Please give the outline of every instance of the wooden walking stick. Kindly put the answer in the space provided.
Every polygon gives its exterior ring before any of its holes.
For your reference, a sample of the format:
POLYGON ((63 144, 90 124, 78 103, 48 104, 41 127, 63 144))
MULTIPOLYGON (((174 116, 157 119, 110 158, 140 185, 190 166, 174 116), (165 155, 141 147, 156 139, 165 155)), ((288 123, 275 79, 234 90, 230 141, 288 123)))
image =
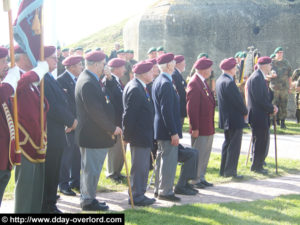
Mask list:
POLYGON ((126 172, 127 179, 129 188, 129 192, 130 198, 132 209, 134 208, 134 205, 132 193, 130 179, 130 175, 128 171, 128 167, 127 163, 126 154, 124 146, 124 142, 121 133, 120 136, 121 141, 122 149, 124 160, 126 172))
POLYGON ((278 170, 277 155, 277 138, 276 123, 276 115, 274 115, 273 123, 274 129, 274 133, 275 149, 275 159, 276 173, 278 176, 278 170))
POLYGON ((249 158, 250 153, 252 146, 253 136, 251 136, 251 138, 248 151, 247 157, 245 165, 247 166, 249 158))
MULTIPOLYGON (((8 11, 9 31, 10 47, 10 51, 11 67, 12 69, 15 65, 14 48, 13 28, 12 23, 12 11, 10 5, 10 0, 3 0, 3 5, 4 11, 8 11)), ((15 129, 15 140, 16 152, 19 152, 20 150, 19 139, 19 133, 18 114, 17 95, 17 91, 15 91, 15 94, 13 100, 13 114, 15 129)))

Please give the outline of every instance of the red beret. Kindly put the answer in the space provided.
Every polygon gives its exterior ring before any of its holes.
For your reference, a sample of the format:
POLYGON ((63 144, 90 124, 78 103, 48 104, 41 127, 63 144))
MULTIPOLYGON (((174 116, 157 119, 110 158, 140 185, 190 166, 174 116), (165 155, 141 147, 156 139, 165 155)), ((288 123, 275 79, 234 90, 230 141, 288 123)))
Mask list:
POLYGON ((8 49, 4 48, 5 47, 0 47, 0 58, 3 58, 7 56, 8 54, 8 49))
POLYGON ((110 67, 117 68, 125 65, 126 63, 126 61, 122 59, 118 58, 114 58, 112 59, 108 62, 108 66, 110 67))
POLYGON ((45 46, 44 49, 44 56, 45 58, 49 57, 55 53, 56 51, 56 47, 54 46, 45 46))
POLYGON ((267 56, 264 56, 259 58, 257 63, 260 65, 269 64, 273 61, 272 60, 271 58, 267 56))
POLYGON ((15 45, 17 46, 14 46, 14 53, 17 54, 25 54, 25 53, 19 45, 15 45))
POLYGON ((168 53, 160 55, 157 59, 157 63, 160 64, 165 64, 171 62, 173 59, 174 61, 174 54, 170 53, 168 53))
POLYGON ((199 59, 194 63, 194 68, 200 70, 208 69, 208 68, 212 66, 213 62, 209 59, 205 57, 203 57, 199 59))
POLYGON ((236 65, 237 64, 235 58, 231 57, 232 58, 228 58, 221 61, 220 65, 219 65, 222 70, 229 70, 233 69, 236 65))
POLYGON ((153 65, 151 62, 147 61, 144 61, 140 62, 136 64, 133 66, 133 70, 132 71, 136 74, 141 74, 146 73, 150 71, 152 69, 153 65))
POLYGON ((145 60, 148 62, 150 62, 154 65, 157 64, 157 60, 154 58, 152 59, 145 60))
POLYGON ((89 53, 85 55, 85 59, 88 61, 99 62, 106 58, 105 54, 99 51, 93 51, 89 52, 89 53))
POLYGON ((62 63, 64 66, 71 66, 77 64, 83 60, 83 57, 81 56, 75 55, 77 56, 73 55, 71 56, 70 56, 63 60, 62 63))
POLYGON ((176 62, 176 64, 180 63, 185 60, 184 56, 182 55, 176 55, 174 58, 174 59, 176 62))

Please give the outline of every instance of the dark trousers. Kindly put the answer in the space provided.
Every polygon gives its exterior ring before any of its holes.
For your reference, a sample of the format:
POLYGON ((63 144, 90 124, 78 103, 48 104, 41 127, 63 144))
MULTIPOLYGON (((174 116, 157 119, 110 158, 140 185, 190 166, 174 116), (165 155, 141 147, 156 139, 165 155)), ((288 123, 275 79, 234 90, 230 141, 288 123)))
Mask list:
POLYGON ((73 132, 66 134, 67 140, 67 144, 65 148, 62 156, 60 172, 59 183, 59 188, 60 190, 65 189, 65 190, 73 187, 80 187, 80 168, 81 162, 80 151, 78 146, 75 142, 75 136, 74 132, 73 132))
POLYGON ((10 179, 11 175, 11 171, 9 170, 0 170, 0 207, 1 205, 2 200, 4 193, 5 189, 10 179))
POLYGON ((229 129, 224 131, 225 140, 224 141, 222 147, 221 161, 220 174, 222 176, 233 176, 237 174, 237 169, 240 152, 242 139, 242 135, 243 129, 229 129))
POLYGON ((263 168, 263 164, 266 157, 266 153, 270 135, 269 132, 269 128, 252 128, 252 133, 253 141, 252 139, 253 149, 254 155, 252 163, 251 170, 258 170, 263 168))

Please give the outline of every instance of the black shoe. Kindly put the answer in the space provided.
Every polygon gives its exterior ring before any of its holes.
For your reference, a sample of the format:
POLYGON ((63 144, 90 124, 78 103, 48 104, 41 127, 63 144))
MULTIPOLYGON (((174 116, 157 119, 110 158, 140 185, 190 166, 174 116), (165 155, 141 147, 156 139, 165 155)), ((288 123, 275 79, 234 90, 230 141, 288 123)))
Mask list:
POLYGON ((175 194, 190 195, 195 195, 199 192, 197 192, 192 189, 191 189, 184 187, 178 187, 176 186, 174 191, 175 193, 175 194))
POLYGON ((281 126, 280 124, 281 129, 286 129, 285 120, 281 120, 281 126))
POLYGON ((56 199, 57 201, 60 197, 60 195, 56 195, 56 199))
POLYGON ((200 182, 195 184, 194 183, 193 188, 200 189, 204 189, 206 186, 200 182))
POLYGON ((269 174, 268 173, 268 171, 266 169, 260 168, 262 169, 254 169, 252 170, 253 172, 265 175, 269 174))
POLYGON ((213 184, 208 182, 205 180, 199 182, 208 187, 214 186, 213 185, 213 184))
POLYGON ((194 189, 192 184, 187 183, 185 186, 185 187, 194 191, 197 193, 198 193, 200 192, 196 189, 194 189))
POLYGON ((118 175, 111 175, 106 178, 113 180, 112 181, 116 183, 121 183, 122 181, 119 177, 118 175))
POLYGON ((106 211, 110 208, 105 204, 106 205, 101 204, 95 199, 94 199, 91 204, 81 206, 83 211, 106 211))
POLYGON ((156 198, 158 197, 158 193, 156 191, 154 194, 155 199, 156 198))
POLYGON ((50 214, 63 214, 63 212, 58 209, 56 205, 54 205, 48 206, 50 205, 46 206, 47 207, 43 208, 43 213, 50 214))
MULTIPOLYGON (((153 198, 149 198, 145 196, 145 197, 142 201, 136 202, 134 202, 134 205, 137 206, 145 206, 152 205, 156 200, 153 198)), ((131 205, 131 202, 129 198, 128 204, 131 205)))
POLYGON ((175 194, 171 194, 173 195, 158 195, 158 199, 167 201, 178 202, 182 200, 180 198, 175 196, 175 194))
POLYGON ((121 174, 119 174, 118 177, 120 180, 126 180, 127 178, 127 177, 121 174))
POLYGON ((76 196, 76 193, 69 188, 67 189, 60 189, 60 192, 65 195, 70 196, 76 196))

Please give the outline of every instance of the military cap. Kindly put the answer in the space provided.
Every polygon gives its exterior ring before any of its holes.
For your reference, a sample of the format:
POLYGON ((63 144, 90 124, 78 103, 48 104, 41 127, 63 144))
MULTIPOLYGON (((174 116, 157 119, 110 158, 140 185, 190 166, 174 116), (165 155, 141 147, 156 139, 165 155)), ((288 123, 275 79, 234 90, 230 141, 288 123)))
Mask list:
POLYGON ((239 57, 242 58, 246 58, 247 54, 246 52, 240 52, 240 53, 239 57))
POLYGON ((75 51, 79 50, 83 51, 83 48, 81 47, 77 47, 74 49, 75 51))
POLYGON ((81 56, 77 56, 74 55, 70 56, 63 60, 62 63, 64 66, 71 66, 76 64, 82 61, 83 59, 83 57, 81 56))
POLYGON ((241 51, 240 51, 236 53, 234 57, 236 58, 240 57, 241 51))
POLYGON ((273 58, 271 59, 275 58, 276 55, 274 53, 270 55, 270 58, 273 58))
POLYGON ((130 53, 130 50, 128 49, 123 51, 125 52, 123 53, 130 53))
POLYGON ((134 65, 132 71, 136 74, 143 74, 148 72, 152 69, 153 65, 152 62, 147 61, 143 61, 141 62, 140 62, 134 65))
POLYGON ((25 53, 22 48, 18 45, 15 45, 14 48, 14 53, 17 54, 25 54, 25 53))
POLYGON ((264 56, 259 58, 257 63, 260 65, 269 64, 273 61, 272 60, 271 58, 267 56, 264 56))
POLYGON ((8 49, 0 46, 0 58, 3 58, 7 56, 8 54, 8 49))
POLYGON ((86 54, 92 51, 92 49, 89 49, 84 52, 86 54))
POLYGON ((148 50, 147 54, 151 54, 150 53, 158 51, 155 49, 157 48, 152 47, 148 50))
POLYGON ((101 51, 101 49, 102 48, 98 47, 94 50, 99 51, 101 51))
POLYGON ((133 50, 129 50, 129 53, 134 54, 134 51, 133 50))
POLYGON ((203 57, 199 59, 195 62, 193 67, 196 69, 200 70, 204 70, 210 68, 213 64, 213 63, 210 59, 203 57))
POLYGON ((49 57, 55 53, 56 51, 56 47, 54 46, 45 46, 44 49, 44 56, 45 58, 49 57))
POLYGON ((180 63, 185 60, 184 56, 182 55, 176 55, 174 58, 174 59, 176 62, 176 64, 180 63))
POLYGON ((148 62, 150 62, 154 65, 157 64, 157 60, 154 58, 152 59, 145 60, 148 62))
POLYGON ((62 49, 62 52, 66 52, 69 51, 69 48, 66 48, 62 49))
POLYGON ((157 59, 157 63, 159 64, 163 64, 170 63, 173 59, 174 61, 174 54, 172 53, 167 53, 160 55, 157 59))
POLYGON ((203 57, 209 58, 208 54, 206 53, 200 53, 197 58, 198 59, 202 58, 203 57))
POLYGON ((117 51, 117 54, 121 54, 125 52, 124 49, 121 49, 117 51))
POLYGON ((110 67, 117 68, 125 65, 126 63, 126 61, 122 59, 118 58, 114 58, 110 60, 107 65, 110 67))
POLYGON ((164 47, 163 46, 159 46, 156 50, 157 51, 164 51, 164 47))
POLYGON ((105 54, 99 51, 93 51, 89 52, 89 53, 85 55, 85 59, 88 61, 99 62, 106 58, 105 54))
POLYGON ((228 58, 221 61, 220 65, 219 65, 222 70, 229 70, 233 69, 236 65, 237 64, 235 58, 231 57, 232 58, 228 58))
POLYGON ((279 52, 279 51, 283 51, 283 48, 281 47, 277 47, 274 52, 275 54, 279 52))

